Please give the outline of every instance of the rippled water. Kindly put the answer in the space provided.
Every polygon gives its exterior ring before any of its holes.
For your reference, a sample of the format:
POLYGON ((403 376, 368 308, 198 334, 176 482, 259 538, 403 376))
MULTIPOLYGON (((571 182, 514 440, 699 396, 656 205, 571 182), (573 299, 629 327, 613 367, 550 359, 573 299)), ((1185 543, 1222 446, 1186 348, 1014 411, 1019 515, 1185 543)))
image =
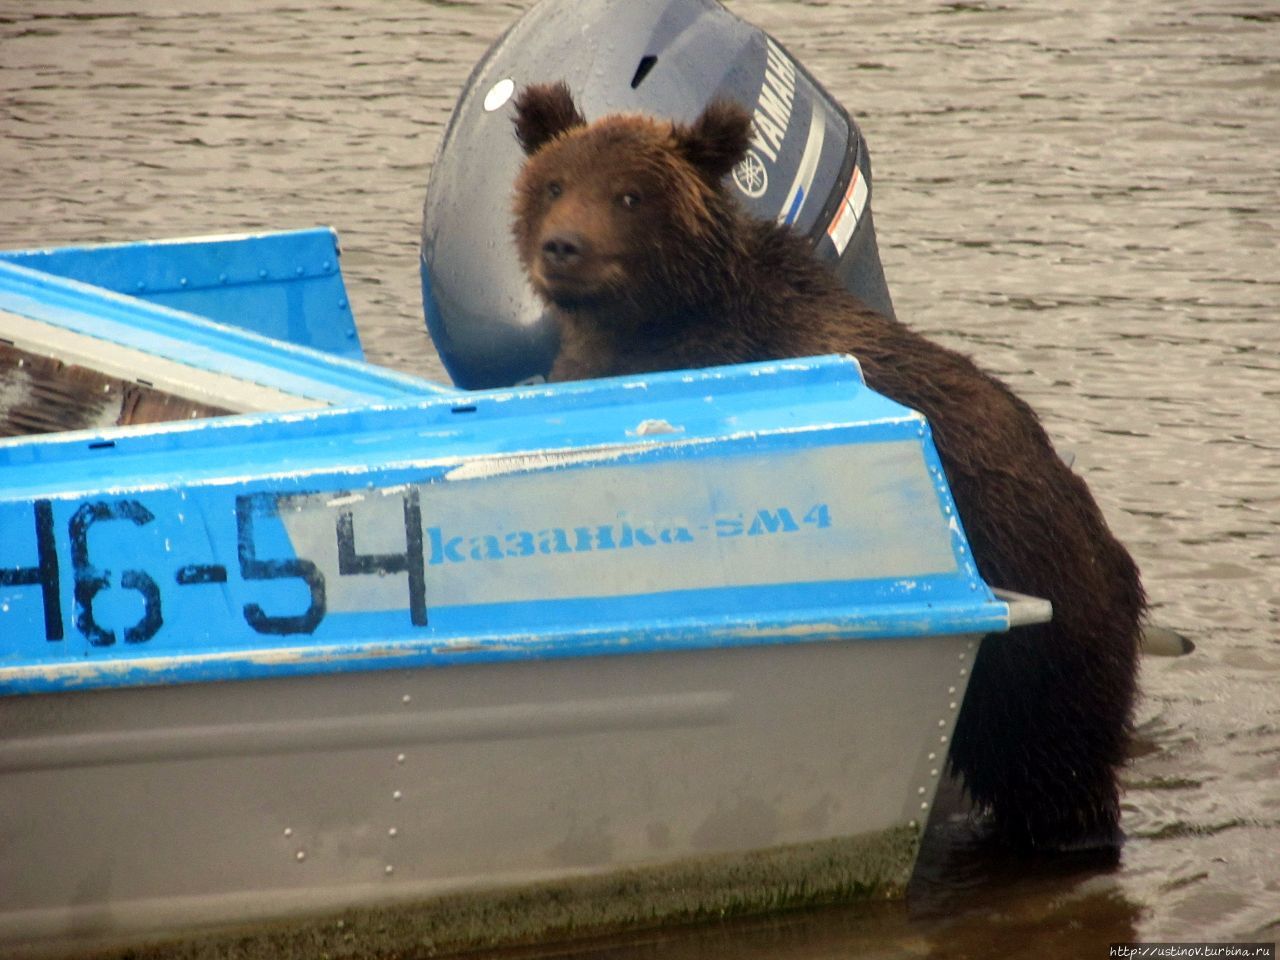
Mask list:
MULTIPOLYGON (((1273 0, 1079 0, 1075 2, 756 2, 732 8, 777 35, 859 119, 873 154, 880 249, 900 317, 979 358, 1039 408, 1060 447, 1072 450, 1117 531, 1141 562, 1158 621, 1186 633, 1198 646, 1190 657, 1145 660, 1138 744, 1125 780, 1127 845, 1119 868, 1000 861, 946 835, 932 842, 908 901, 669 931, 573 952, 610 958, 1099 957, 1117 940, 1276 939, 1280 923, 1280 171, 1280 9, 1273 0)), ((341 233, 350 294, 371 360, 445 379, 422 328, 416 269, 418 220, 428 169, 450 108, 472 63, 524 4, 371 0, 361 3, 0 0, 0 248, 332 224, 341 233)))

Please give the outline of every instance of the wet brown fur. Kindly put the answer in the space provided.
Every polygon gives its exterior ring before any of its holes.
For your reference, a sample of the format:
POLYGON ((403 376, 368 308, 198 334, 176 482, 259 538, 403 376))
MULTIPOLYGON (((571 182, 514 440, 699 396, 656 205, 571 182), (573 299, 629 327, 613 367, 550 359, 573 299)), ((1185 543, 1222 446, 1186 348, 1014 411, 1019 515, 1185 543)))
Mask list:
POLYGON ((811 254, 804 241, 787 229, 745 216, 721 182, 747 148, 751 118, 735 105, 716 104, 689 126, 637 116, 611 116, 587 125, 564 85, 528 87, 517 100, 517 130, 529 157, 516 183, 514 235, 533 288, 552 306, 562 342, 550 379, 566 380, 834 353, 856 355, 871 388, 926 414, 981 574, 991 584, 1052 600, 1053 622, 987 638, 981 646, 953 740, 949 761, 978 807, 990 811, 997 835, 1019 846, 1055 849, 1119 844, 1117 768, 1124 762, 1136 690, 1139 625, 1145 602, 1136 565, 1111 533, 1085 484, 1057 456, 1031 407, 969 360, 862 306, 811 254), (581 249, 552 263, 547 242, 569 235, 581 249))

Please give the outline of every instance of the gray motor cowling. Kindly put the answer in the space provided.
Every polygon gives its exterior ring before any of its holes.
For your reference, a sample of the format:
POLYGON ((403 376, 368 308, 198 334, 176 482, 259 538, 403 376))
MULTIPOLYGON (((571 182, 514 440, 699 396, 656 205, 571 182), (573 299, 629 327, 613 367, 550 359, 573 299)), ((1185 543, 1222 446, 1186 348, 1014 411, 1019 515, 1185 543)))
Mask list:
POLYGON ((424 208, 420 267, 426 324, 445 367, 457 385, 472 390, 540 379, 549 370, 557 348, 555 329, 526 282, 511 239, 511 191, 524 156, 513 136, 510 101, 517 90, 530 83, 567 81, 588 120, 616 112, 640 112, 691 122, 715 98, 729 98, 753 111, 754 146, 728 179, 745 207, 756 216, 777 219, 810 238, 816 256, 830 263, 846 287, 873 308, 892 316, 892 306, 878 254, 870 205, 870 163, 864 139, 851 117, 783 47, 712 0, 663 0, 646 4, 626 0, 541 0, 492 45, 470 75, 448 124, 431 173, 424 208))

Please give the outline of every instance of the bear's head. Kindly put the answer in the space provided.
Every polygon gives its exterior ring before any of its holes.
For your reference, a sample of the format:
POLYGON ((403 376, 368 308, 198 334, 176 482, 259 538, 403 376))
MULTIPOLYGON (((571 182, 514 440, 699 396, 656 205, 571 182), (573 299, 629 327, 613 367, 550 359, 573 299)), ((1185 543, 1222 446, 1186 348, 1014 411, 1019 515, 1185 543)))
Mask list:
POLYGON ((713 103, 692 123, 684 124, 637 115, 611 115, 588 124, 564 84, 527 86, 515 100, 515 134, 528 158, 516 180, 514 234, 520 258, 535 291, 546 301, 565 311, 591 310, 621 325, 677 310, 706 295, 707 260, 721 244, 733 243, 736 208, 721 181, 745 155, 751 137, 751 117, 741 107, 721 100, 713 103))

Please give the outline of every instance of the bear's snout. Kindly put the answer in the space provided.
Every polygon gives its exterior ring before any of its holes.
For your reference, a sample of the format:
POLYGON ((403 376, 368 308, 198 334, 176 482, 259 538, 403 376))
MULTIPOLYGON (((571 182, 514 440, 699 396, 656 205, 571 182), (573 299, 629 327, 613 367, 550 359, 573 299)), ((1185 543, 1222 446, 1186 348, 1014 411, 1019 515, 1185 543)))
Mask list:
POLYGON ((587 252, 588 243, 583 235, 576 232, 560 231, 552 234, 545 239, 542 245, 542 257, 547 267, 560 270, 578 265, 587 252))

